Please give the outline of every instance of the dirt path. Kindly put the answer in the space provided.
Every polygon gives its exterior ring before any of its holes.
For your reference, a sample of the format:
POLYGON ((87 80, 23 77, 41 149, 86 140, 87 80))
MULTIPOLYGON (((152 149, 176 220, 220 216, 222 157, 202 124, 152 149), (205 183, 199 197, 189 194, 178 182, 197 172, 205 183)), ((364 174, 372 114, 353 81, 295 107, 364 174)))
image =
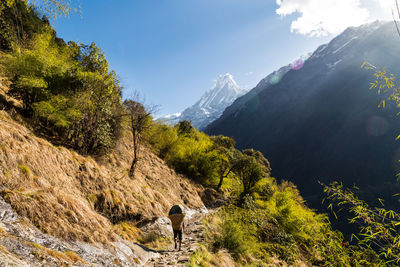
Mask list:
POLYGON ((187 265, 192 254, 197 250, 199 245, 204 239, 203 234, 204 234, 202 220, 205 215, 204 213, 194 213, 189 219, 185 221, 185 228, 183 236, 182 247, 182 251, 175 250, 171 246, 171 250, 159 251, 159 258, 154 258, 150 260, 147 266, 157 267, 166 266, 187 266, 187 265))

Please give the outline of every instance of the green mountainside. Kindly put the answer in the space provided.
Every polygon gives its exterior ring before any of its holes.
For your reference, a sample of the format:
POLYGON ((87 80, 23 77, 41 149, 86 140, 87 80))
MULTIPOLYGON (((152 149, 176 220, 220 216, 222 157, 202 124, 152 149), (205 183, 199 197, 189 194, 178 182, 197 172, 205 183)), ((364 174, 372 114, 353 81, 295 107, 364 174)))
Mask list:
MULTIPOLYGON (((104 54, 94 43, 89 45, 66 42, 58 37, 45 18, 40 19, 39 12, 21 0, 2 2, 0 8, 1 82, 0 105, 0 264, 15 266, 156 266, 161 260, 173 265, 208 266, 396 266, 399 253, 399 240, 391 230, 385 232, 386 223, 392 222, 392 228, 397 229, 396 213, 389 213, 390 222, 383 219, 383 224, 375 224, 367 234, 377 236, 380 246, 370 246, 371 238, 348 244, 340 232, 332 230, 328 217, 308 208, 295 185, 285 181, 279 182, 270 174, 273 167, 260 151, 252 149, 238 150, 235 146, 235 139, 221 135, 210 136, 195 129, 190 122, 184 121, 173 127, 154 121, 144 104, 134 99, 122 99, 122 88, 114 71, 110 70, 104 54), (189 222, 188 229, 193 240, 185 240, 188 250, 183 252, 172 251, 171 229, 166 216, 170 207, 175 204, 185 205, 189 222), (190 247, 190 242, 196 243, 196 248, 190 247)), ((374 218, 368 217, 370 209, 359 202, 339 186, 325 187, 333 201, 338 200, 363 209, 356 214, 374 223, 374 218)))

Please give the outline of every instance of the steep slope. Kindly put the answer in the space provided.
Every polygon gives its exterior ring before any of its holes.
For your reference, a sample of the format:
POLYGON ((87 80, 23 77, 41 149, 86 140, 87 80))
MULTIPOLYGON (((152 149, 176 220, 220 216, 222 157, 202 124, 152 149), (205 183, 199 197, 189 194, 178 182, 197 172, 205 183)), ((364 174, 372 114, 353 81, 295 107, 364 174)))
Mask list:
POLYGON ((290 64, 288 65, 280 68, 280 69, 273 72, 260 81, 256 86, 247 93, 242 96, 238 97, 232 104, 225 109, 222 116, 226 117, 235 113, 239 110, 245 107, 246 103, 249 101, 256 95, 261 91, 267 87, 278 83, 287 72, 291 70, 291 66, 290 64))
MULTIPOLYGON (((77 242, 89 250, 91 245, 104 248, 103 254, 111 253, 110 260, 120 257, 124 246, 113 251, 116 241, 135 246, 132 242, 123 241, 121 237, 135 241, 141 233, 135 226, 138 221, 145 222, 157 217, 165 215, 173 204, 180 203, 194 209, 202 207, 203 204, 198 194, 202 189, 182 176, 178 175, 148 149, 144 149, 134 178, 127 177, 133 149, 129 143, 121 142, 113 153, 106 157, 95 160, 90 157, 84 157, 63 147, 57 147, 45 140, 37 137, 28 129, 11 118, 7 112, 0 110, 0 201, 6 200, 22 219, 27 221, 44 233, 68 242, 77 242), (107 252, 107 248, 112 250, 107 252)), ((33 234, 36 230, 27 226, 25 230, 33 234)), ((21 237, 22 233, 12 232, 16 235, 13 239, 21 237)), ((0 251, 4 247, 0 237, 0 251)), ((6 248, 4 253, 14 253, 6 248)), ((126 262, 134 262, 133 257, 126 262)), ((5 235, 2 229, 0 236, 5 235)))
POLYGON ((220 117, 226 107, 232 104, 235 99, 245 93, 244 91, 240 89, 231 74, 227 73, 218 77, 213 88, 205 93, 203 95, 199 101, 198 101, 192 106, 186 109, 181 113, 174 114, 163 117, 162 120, 171 125, 175 124, 182 120, 192 121, 193 126, 200 130, 204 129, 209 124, 220 117))
POLYGON ((374 186, 381 185, 386 181, 393 181, 398 170, 398 146, 395 140, 400 124, 395 115, 393 104, 385 109, 378 109, 378 105, 383 96, 379 96, 368 90, 373 79, 372 73, 360 68, 363 62, 367 61, 377 66, 387 67, 390 72, 400 73, 400 50, 396 31, 392 23, 375 22, 363 26, 349 28, 329 43, 318 48, 306 62, 303 67, 290 70, 284 75, 279 83, 262 85, 253 93, 238 99, 231 107, 227 108, 221 118, 211 124, 205 131, 210 134, 222 134, 234 137, 240 148, 252 147, 261 150, 270 161, 273 168, 272 172, 274 176, 291 180, 298 185, 303 195, 307 197, 318 194, 321 190, 316 181, 341 180, 350 185, 374 186))

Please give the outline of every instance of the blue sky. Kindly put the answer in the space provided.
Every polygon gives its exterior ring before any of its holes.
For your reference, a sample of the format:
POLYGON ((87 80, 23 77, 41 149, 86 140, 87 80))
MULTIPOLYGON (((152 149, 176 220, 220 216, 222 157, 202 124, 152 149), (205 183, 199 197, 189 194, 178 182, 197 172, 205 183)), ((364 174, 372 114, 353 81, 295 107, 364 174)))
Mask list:
POLYGON ((264 77, 274 70, 293 61, 300 56, 313 51, 321 44, 326 43, 345 26, 360 23, 382 15, 376 13, 378 2, 387 0, 363 0, 335 0, 335 7, 341 1, 345 8, 356 8, 349 11, 349 19, 340 25, 335 20, 322 22, 308 10, 315 10, 315 5, 323 11, 317 13, 325 19, 324 10, 329 10, 329 6, 320 5, 323 1, 329 5, 330 0, 168 0, 120 0, 116 1, 94 0, 80 0, 82 14, 73 14, 66 18, 59 18, 53 23, 59 35, 67 41, 71 40, 88 44, 94 42, 105 51, 110 67, 118 73, 125 88, 124 97, 132 95, 133 90, 137 90, 146 98, 145 102, 160 105, 159 115, 180 112, 197 101, 204 92, 212 87, 215 79, 220 74, 231 73, 241 88, 252 88, 264 77), (365 14, 364 10, 370 10, 370 14, 365 14))

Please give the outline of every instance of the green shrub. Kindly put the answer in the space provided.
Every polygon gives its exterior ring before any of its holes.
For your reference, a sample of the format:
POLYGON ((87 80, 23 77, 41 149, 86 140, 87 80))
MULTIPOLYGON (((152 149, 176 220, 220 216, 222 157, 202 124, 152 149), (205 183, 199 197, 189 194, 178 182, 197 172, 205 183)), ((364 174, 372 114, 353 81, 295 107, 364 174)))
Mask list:
POLYGON ((191 267, 206 267, 210 266, 210 261, 212 260, 213 256, 204 246, 200 246, 198 250, 191 256, 188 266, 191 267))
POLYGON ((121 132, 122 115, 124 111, 121 94, 122 88, 115 72, 109 70, 108 63, 103 52, 93 43, 89 45, 59 42, 50 28, 45 28, 42 32, 34 35, 23 45, 16 45, 10 54, 6 56, 4 63, 7 74, 12 82, 9 93, 15 97, 22 99, 24 116, 33 117, 38 129, 53 136, 64 144, 72 147, 82 152, 91 154, 101 152, 113 147, 121 132))
POLYGON ((245 233, 245 228, 238 222, 231 219, 227 219, 222 222, 221 228, 221 232, 220 236, 216 236, 213 247, 216 250, 223 248, 228 250, 236 260, 247 256, 251 250, 251 245, 253 238, 245 233))
POLYGON ((264 178, 257 182, 255 186, 254 185, 253 194, 255 199, 260 199, 258 200, 266 201, 270 199, 273 195, 276 189, 276 183, 275 179, 271 178, 264 178))
POLYGON ((277 185, 274 178, 266 178, 258 183, 255 188, 269 185, 268 193, 269 197, 265 200, 262 198, 254 199, 254 195, 246 195, 243 199, 243 204, 239 207, 232 204, 221 209, 214 217, 209 219, 206 225, 206 242, 215 252, 222 248, 228 250, 235 260, 246 266, 256 265, 260 262, 268 262, 271 257, 279 258, 289 264, 295 265, 297 260, 301 259, 317 266, 378 266, 379 259, 377 254, 370 250, 346 245, 342 233, 332 230, 326 215, 317 213, 306 207, 295 186, 287 182, 277 185))
POLYGON ((179 129, 179 125, 175 127, 171 127, 166 125, 155 123, 147 134, 147 138, 158 154, 161 157, 166 161, 168 165, 175 169, 176 171, 186 175, 195 180, 208 184, 213 184, 217 179, 217 165, 215 160, 218 155, 217 151, 214 148, 213 143, 209 136, 185 124, 181 124, 181 129, 179 129))

